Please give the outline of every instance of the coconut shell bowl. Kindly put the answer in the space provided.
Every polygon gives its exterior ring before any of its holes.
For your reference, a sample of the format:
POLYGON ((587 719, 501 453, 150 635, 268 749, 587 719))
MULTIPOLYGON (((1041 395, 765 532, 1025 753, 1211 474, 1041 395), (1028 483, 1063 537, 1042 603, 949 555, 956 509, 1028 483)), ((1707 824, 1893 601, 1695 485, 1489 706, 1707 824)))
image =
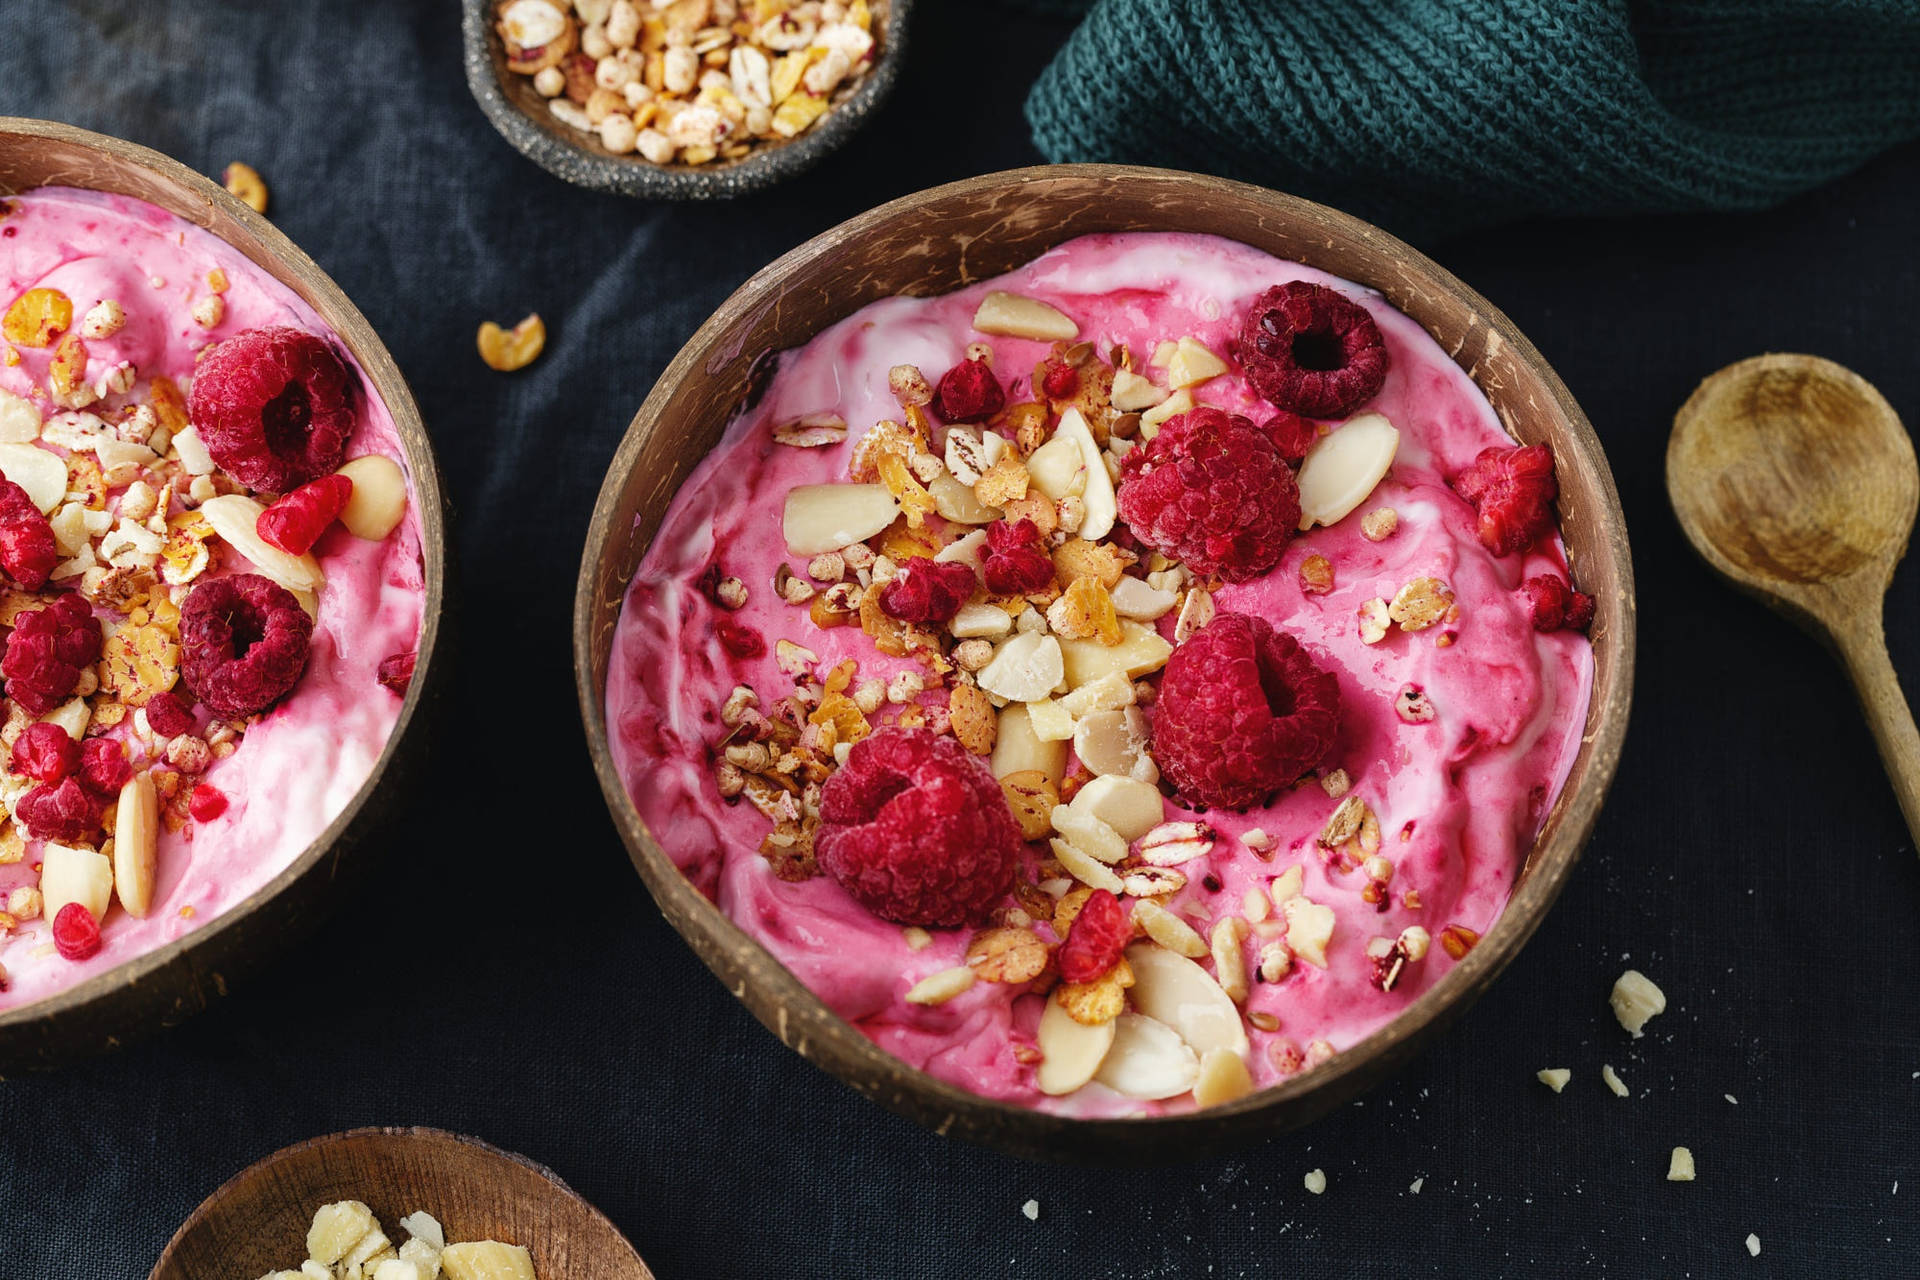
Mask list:
POLYGON ((474 1139, 425 1128, 367 1128, 317 1138, 284 1149, 241 1171, 207 1198, 174 1235, 153 1270, 149 1280, 205 1280, 209 1277, 249 1277, 296 1269, 307 1255, 308 1229, 321 1206, 352 1199, 367 1205, 390 1240, 403 1244, 409 1237, 398 1226, 403 1217, 422 1210, 440 1222, 446 1243, 492 1240, 525 1247, 539 1278, 591 1277, 595 1280, 652 1280, 653 1274, 616 1227, 548 1169, 474 1139))
POLYGON ((425 594, 416 673, 394 729, 368 779, 328 827, 283 872, 246 900, 184 936, 58 994, 0 1014, 0 1072, 47 1066, 102 1050, 187 1018, 224 994, 231 977, 308 932, 352 878, 345 874, 366 857, 371 836, 400 805, 406 775, 427 749, 423 721, 437 681, 446 578, 445 517, 437 465, 416 404, 394 361, 368 323, 332 280, 279 230, 214 182, 157 152, 128 142, 48 121, 0 117, 0 196, 53 184, 122 194, 148 201, 212 233, 297 294, 332 329, 367 375, 397 425, 420 522, 425 594))
MULTIPOLYGON (((603 19, 591 37, 568 0, 549 0, 565 13, 563 24, 539 14, 523 34, 546 42, 533 48, 508 46, 502 27, 524 15, 507 13, 514 0, 462 0, 463 58, 469 88, 490 123, 516 150, 556 176, 582 187, 644 199, 687 200, 730 198, 759 190, 808 169, 849 139, 890 94, 904 50, 912 0, 868 0, 874 45, 863 73, 849 77, 826 95, 829 108, 792 136, 757 139, 743 155, 718 154, 697 165, 679 158, 655 164, 626 140, 619 151, 609 148, 603 130, 575 128, 558 117, 549 103, 559 101, 562 110, 585 112, 593 90, 601 87, 610 102, 615 91, 591 82, 593 55, 583 52, 614 24, 603 19), (573 73, 569 89, 550 98, 535 87, 536 69, 551 67, 555 73, 573 73)), ((733 40, 726 27, 710 24, 711 12, 702 0, 683 0, 662 11, 641 1, 636 8, 648 21, 686 28, 688 52, 727 59, 733 40)), ((634 49, 650 49, 656 37, 647 34, 626 43, 634 49)), ((725 59, 717 66, 702 61, 698 70, 730 72, 734 63, 725 59)), ((771 52, 799 47, 792 39, 777 37, 771 52)), ((743 84, 758 79, 742 68, 743 84)), ((605 3, 588 12, 610 11, 605 3)))
POLYGON ((575 601, 575 657, 582 712, 602 789, 633 862, 669 921, 722 981, 782 1042, 876 1101, 943 1133, 1037 1158, 1135 1162, 1192 1157, 1305 1123, 1382 1080, 1484 992, 1536 930, 1572 872, 1614 775, 1626 728, 1633 671, 1635 602, 1623 516, 1601 445, 1564 384, 1505 316, 1434 262, 1363 221, 1299 199, 1226 180, 1120 165, 1039 167, 988 175, 907 196, 844 223, 785 255, 745 283, 688 342, 641 405, 611 465, 594 514, 575 601), (1576 761, 1496 925, 1458 964, 1387 1026, 1311 1070, 1224 1105, 1184 1114, 1130 1119, 1071 1119, 992 1101, 935 1080, 881 1050, 828 1008, 681 874, 643 824, 613 765, 604 706, 611 644, 624 593, 677 488, 753 395, 765 356, 800 344, 862 306, 890 295, 937 295, 1006 272, 1072 236, 1120 231, 1181 231, 1220 235, 1371 287, 1422 325, 1475 381, 1519 442, 1550 444, 1558 463, 1560 524, 1576 578, 1599 602, 1591 636, 1596 665, 1591 704, 1576 761))

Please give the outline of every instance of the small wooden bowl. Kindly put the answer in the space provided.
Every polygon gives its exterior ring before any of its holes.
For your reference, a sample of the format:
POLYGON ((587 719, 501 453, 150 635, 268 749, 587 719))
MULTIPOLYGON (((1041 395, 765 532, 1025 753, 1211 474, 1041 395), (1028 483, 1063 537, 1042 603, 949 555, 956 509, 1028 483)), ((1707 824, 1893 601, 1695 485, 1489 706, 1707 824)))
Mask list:
POLYGON ((806 170, 853 135, 891 91, 905 45, 912 0, 874 0, 871 6, 878 35, 874 62, 857 88, 804 133, 788 141, 760 146, 744 157, 701 165, 656 165, 635 154, 618 155, 603 146, 596 135, 575 130, 556 119, 528 77, 507 70, 505 48, 495 28, 497 0, 463 0, 463 56, 469 89, 496 130, 525 156, 565 181, 595 190, 646 199, 683 200, 730 198, 758 190, 806 170))
POLYGON ((247 899, 182 938, 56 995, 0 1014, 0 1072, 47 1066, 123 1043, 131 1037, 182 1021, 224 994, 231 974, 309 932, 346 883, 342 873, 362 861, 362 845, 400 807, 407 781, 428 746, 423 728, 447 663, 437 661, 446 588, 445 509, 437 463, 413 397, 392 358, 365 319, 327 275, 280 231, 210 180, 158 152, 118 139, 47 121, 0 116, 0 195, 47 185, 78 187, 139 197, 213 233, 297 294, 337 334, 366 373, 396 424, 413 484, 421 528, 426 587, 416 674, 392 734, 366 782, 324 832, 281 874, 247 899))
POLYGON ((653 1273, 613 1224, 548 1169, 475 1139, 426 1128, 366 1128, 313 1139, 284 1149, 244 1169, 208 1197, 175 1233, 150 1274, 150 1280, 210 1280, 246 1277, 297 1267, 306 1256, 307 1231, 319 1206, 353 1198, 368 1205, 391 1237, 405 1239, 398 1220, 419 1209, 440 1221, 448 1243, 494 1239, 528 1248, 540 1280, 652 1280, 653 1273))
POLYGON ((1538 926, 1579 857, 1615 771, 1627 723, 1634 655, 1634 594, 1624 519, 1600 443, 1570 394, 1533 346, 1488 302, 1423 255, 1365 222, 1303 200, 1216 178, 1126 166, 1074 165, 1017 170, 971 179, 898 199, 816 237, 755 275, 699 330, 665 371, 639 410, 610 468, 594 514, 575 601, 575 661, 581 707, 602 788, 632 859, 665 915, 728 988, 789 1046, 884 1105, 938 1130, 1027 1156, 1124 1160, 1186 1157, 1241 1143, 1315 1118, 1385 1077, 1489 986, 1538 926), (884 296, 938 294, 1005 272, 1074 235, 1137 230, 1202 232, 1225 236, 1377 289, 1426 328, 1479 385, 1517 439, 1551 444, 1557 459, 1562 527, 1578 582, 1597 599, 1595 683, 1581 750, 1501 918, 1473 950, 1392 1023, 1322 1066, 1228 1105, 1185 1115, 1136 1119, 1074 1120, 992 1101, 935 1080, 886 1053, 833 1012, 684 878, 643 825, 611 761, 604 701, 611 640, 625 591, 677 487, 757 389, 767 354, 802 344, 827 325, 884 296))

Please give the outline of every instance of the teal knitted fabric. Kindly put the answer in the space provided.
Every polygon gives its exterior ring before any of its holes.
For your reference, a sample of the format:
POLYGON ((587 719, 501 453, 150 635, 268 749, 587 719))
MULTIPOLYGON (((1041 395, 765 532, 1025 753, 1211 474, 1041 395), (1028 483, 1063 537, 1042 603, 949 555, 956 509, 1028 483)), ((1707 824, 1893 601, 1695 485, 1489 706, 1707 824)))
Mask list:
POLYGON ((1258 182, 1340 207, 1418 240, 1534 214, 1603 215, 1763 208, 1849 171, 1880 150, 1920 133, 1920 0, 1396 0, 1098 0, 1032 91, 1026 110, 1039 149, 1052 160, 1122 161, 1192 169, 1258 182))

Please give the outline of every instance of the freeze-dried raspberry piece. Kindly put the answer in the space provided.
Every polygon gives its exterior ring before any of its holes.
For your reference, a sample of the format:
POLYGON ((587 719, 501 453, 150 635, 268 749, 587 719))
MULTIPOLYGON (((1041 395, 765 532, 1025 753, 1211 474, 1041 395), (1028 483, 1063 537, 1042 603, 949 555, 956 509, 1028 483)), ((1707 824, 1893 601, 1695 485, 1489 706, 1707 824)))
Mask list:
POLYGON ((89 958, 98 952, 101 942, 99 925, 85 905, 79 902, 70 902, 62 906, 54 918, 52 929, 56 949, 61 956, 70 961, 81 961, 89 958))
POLYGON ((292 555, 304 555, 345 508, 352 494, 353 484, 349 477, 336 473, 319 478, 286 495, 261 512, 256 522, 256 531, 263 541, 292 555))
POLYGON ((1000 411, 1005 403, 1004 391, 985 360, 968 359, 953 367, 941 378, 935 393, 935 408, 943 423, 967 423, 984 421, 1000 411))
POLYGON ((189 707, 172 690, 163 690, 150 698, 144 709, 148 724, 153 733, 162 738, 170 738, 193 731, 196 721, 189 707))
POLYGON ((11 767, 14 772, 44 783, 57 783, 76 771, 81 765, 82 751, 81 744, 73 739, 64 728, 51 723, 37 722, 29 725, 16 740, 11 753, 11 767))
POLYGON ((1076 366, 1062 362, 1051 366, 1041 378, 1041 389, 1052 400, 1063 400, 1072 396, 1079 387, 1080 373, 1076 366))
POLYGON ((891 616, 913 623, 941 623, 950 620, 973 594, 978 581, 971 567, 959 562, 937 562, 930 559, 916 557, 907 560, 881 590, 880 607, 891 616))
POLYGON ((1132 936, 1133 928, 1129 913, 1112 893, 1105 889, 1095 889, 1069 927, 1068 934, 1057 955, 1061 979, 1071 983, 1085 983, 1097 980, 1117 964, 1132 936))
POLYGON ((1261 802, 1320 763, 1334 742, 1339 723, 1340 695, 1337 677, 1321 669, 1296 641, 1255 616, 1224 612, 1174 650, 1166 665, 1155 706, 1151 754, 1185 800, 1193 804, 1241 810, 1261 802))
POLYGON ((189 814, 195 822, 208 822, 218 817, 227 810, 229 803, 225 794, 210 784, 202 782, 194 787, 189 800, 189 814))
POLYGON ((408 651, 391 655, 380 662, 377 669, 377 679, 379 683, 397 695, 404 697, 410 688, 417 661, 417 651, 408 651))
POLYGON ((1558 494, 1551 451, 1544 443, 1525 447, 1490 446, 1450 482, 1453 488, 1476 509, 1479 537, 1483 544, 1497 556, 1526 550, 1553 527, 1552 502, 1558 494))
POLYGON ((1279 410, 1260 427, 1283 459, 1296 468, 1320 438, 1320 428, 1317 422, 1286 410, 1279 410))
POLYGON ((55 784, 41 784, 28 791, 17 803, 14 813, 34 838, 68 844, 87 840, 99 829, 101 813, 100 803, 82 787, 78 779, 70 776, 55 784))
POLYGON ((1300 505, 1297 478, 1278 453, 1269 437, 1246 419, 1208 406, 1170 417, 1152 440, 1125 455, 1118 511, 1139 540, 1204 576, 1215 573, 1234 583, 1254 577, 1276 565, 1299 527, 1300 505))
POLYGON ((1389 368, 1389 357, 1380 330, 1365 307, 1324 285, 1296 281, 1263 291, 1246 314, 1234 352, 1254 390, 1277 407, 1313 418, 1341 418, 1353 413, 1380 390, 1389 368))
POLYGON ((0 477, 0 565, 20 586, 35 591, 44 584, 61 559, 49 521, 19 485, 0 477))
POLYGON ((1566 581, 1554 575, 1540 575, 1526 580, 1522 588, 1528 598, 1533 628, 1538 631, 1549 632, 1565 629, 1584 631, 1590 626, 1594 613, 1594 602, 1591 596, 1571 589, 1566 581))
POLYGON ((293 689, 305 669, 313 623, 292 593, 265 577, 242 573, 223 579, 201 580, 192 589, 182 609, 180 625, 183 676, 198 699, 220 716, 239 717, 266 710, 293 689))
POLYGON ((84 669, 99 659, 102 647, 102 629, 83 596, 66 592, 45 608, 20 615, 6 642, 4 658, 0 658, 0 675, 5 677, 6 694, 32 715, 46 715, 72 695, 84 669))
POLYGON ((715 622, 716 633, 723 647, 735 658, 746 660, 762 657, 768 651, 764 637, 754 628, 730 620, 723 617, 715 622))
POLYGON ((824 783, 815 849, 818 864, 858 902, 879 917, 901 924, 950 927, 979 919, 1007 897, 1025 844, 1001 788, 988 769, 952 738, 923 729, 886 727, 855 744, 843 766, 824 783))
POLYGON ((333 345, 319 336, 288 326, 268 326, 243 331, 204 351, 195 370, 189 404, 191 422, 216 464, 253 490, 284 494, 339 468, 355 424, 355 379, 333 345))
POLYGON ((983 577, 989 591, 1002 595, 1021 595, 1045 590, 1055 582, 1055 566, 1043 548, 1039 531, 1033 521, 1024 518, 1016 521, 1001 521, 987 526, 987 551, 982 562, 983 577))
POLYGON ((87 739, 83 749, 83 757, 78 776, 84 787, 97 796, 109 799, 116 797, 134 772, 122 746, 117 740, 103 737, 87 739))

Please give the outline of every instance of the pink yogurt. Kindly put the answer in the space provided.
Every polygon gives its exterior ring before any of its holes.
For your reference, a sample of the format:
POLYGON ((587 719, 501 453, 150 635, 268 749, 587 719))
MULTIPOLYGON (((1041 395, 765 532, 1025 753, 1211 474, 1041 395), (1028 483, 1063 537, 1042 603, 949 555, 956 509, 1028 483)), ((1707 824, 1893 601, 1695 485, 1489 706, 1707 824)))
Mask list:
MULTIPOLYGON (((1384 912, 1360 899, 1366 876, 1325 866, 1315 840, 1338 802, 1310 782, 1245 815, 1214 810, 1204 817, 1222 836, 1172 905, 1205 927, 1296 864, 1307 896, 1337 912, 1326 970, 1299 963, 1283 982, 1255 983, 1246 1009, 1277 1018, 1277 1032, 1250 1027, 1252 1076, 1263 1087, 1286 1075, 1282 1049, 1322 1040, 1341 1051, 1387 1024, 1453 964, 1437 939, 1449 923, 1484 933, 1495 921, 1578 750, 1592 683, 1592 652, 1584 635, 1534 632, 1520 584, 1528 575, 1567 571, 1557 538, 1525 557, 1494 558, 1476 540, 1473 512, 1444 482, 1488 446, 1512 444, 1483 394, 1418 325, 1367 289, 1224 239, 1186 234, 1126 234, 1076 238, 1009 274, 935 299, 882 299, 785 354, 762 401, 738 420, 682 487, 634 580, 617 631, 607 695, 614 758, 643 819, 684 872, 822 999, 891 1053, 943 1080, 995 1099, 1074 1115, 1125 1115, 1191 1108, 1191 1099, 1144 1104, 1093 1083, 1066 1097, 1043 1096, 1015 1047, 1031 1045, 1043 1002, 1022 988, 982 982, 942 1006, 912 1006, 902 996, 919 979, 963 962, 971 929, 935 931, 932 944, 915 952, 896 926, 871 916, 828 877, 782 883, 757 851, 770 823, 749 805, 723 802, 711 773, 711 746, 725 734, 717 712, 736 682, 754 686, 766 706, 792 685, 772 659, 736 660, 715 640, 716 613, 694 582, 715 554, 752 592, 733 620, 814 650, 822 672, 847 656, 859 661, 859 680, 918 666, 879 654, 857 626, 821 630, 771 592, 776 565, 806 566, 785 551, 779 516, 789 486, 843 481, 852 444, 869 424, 900 415, 887 383, 890 366, 910 362, 935 380, 979 340, 970 319, 989 288, 1038 297, 1072 316, 1100 352, 1122 342, 1138 353, 1189 333, 1223 354, 1254 294, 1300 278, 1336 287, 1369 308, 1389 345, 1392 370, 1369 410, 1385 414, 1402 432, 1396 464, 1371 498, 1339 524, 1302 535, 1267 576, 1217 591, 1219 608, 1262 616, 1297 638, 1342 684, 1343 727, 1325 768, 1343 767, 1378 817, 1395 871, 1384 912), (1458 624, 1364 645, 1355 626, 1358 606, 1424 574, 1449 582, 1463 611, 1458 624), (1418 923, 1436 940, 1388 992, 1374 986, 1366 942, 1418 923), (772 444, 770 424, 825 410, 849 423, 848 443, 809 451, 772 444), (1393 700, 1407 682, 1422 686, 1439 713, 1430 723, 1402 723, 1393 700), (1336 565, 1336 588, 1318 597, 1300 589, 1299 563, 1316 552, 1336 565), (1360 516, 1380 505, 1398 510, 1399 531, 1379 544, 1361 537, 1360 516), (1256 827, 1277 842, 1265 860, 1233 837, 1256 827)), ((1196 388, 1197 400, 1263 420, 1272 413, 1233 372, 1196 388)), ((991 338, 1002 379, 1030 371, 1048 344, 991 338)), ((1167 820, 1189 815, 1169 801, 1167 820)))
MULTIPOLYGON (((0 1011, 31 1004, 193 932, 275 879, 342 810, 367 779, 397 719, 402 700, 376 682, 380 660, 416 647, 425 589, 418 514, 411 505, 400 526, 382 543, 363 542, 336 525, 312 549, 325 574, 306 673, 292 694, 247 730, 236 753, 214 763, 203 779, 226 795, 230 805, 220 817, 173 832, 162 825, 154 903, 146 918, 132 918, 116 903, 102 923, 102 947, 92 958, 75 963, 56 954, 46 919, 30 921, 0 940, 0 959, 10 982, 0 993, 0 1011)), ((140 376, 130 396, 112 396, 90 410, 146 400, 148 379, 162 373, 187 388, 200 349, 245 329, 274 323, 327 334, 321 319, 286 287, 213 235, 139 199, 66 188, 44 188, 10 198, 12 209, 0 222, 0 304, 33 287, 58 288, 73 300, 75 326, 98 300, 117 300, 126 311, 126 327, 109 339, 88 341, 91 372, 129 360, 140 376), (208 294, 207 275, 216 267, 227 276, 224 319, 209 331, 190 318, 191 305, 208 294)), ((381 452, 407 467, 396 427, 365 374, 356 367, 366 394, 348 457, 381 452)), ((21 364, 0 368, 0 389, 35 400, 45 413, 49 349, 23 349, 21 364)), ((39 842, 30 842, 24 860, 0 867, 0 900, 16 886, 37 884, 39 842)), ((238 551, 223 546, 223 560, 208 576, 252 570, 238 551)), ((131 718, 112 734, 128 737, 131 718)))

